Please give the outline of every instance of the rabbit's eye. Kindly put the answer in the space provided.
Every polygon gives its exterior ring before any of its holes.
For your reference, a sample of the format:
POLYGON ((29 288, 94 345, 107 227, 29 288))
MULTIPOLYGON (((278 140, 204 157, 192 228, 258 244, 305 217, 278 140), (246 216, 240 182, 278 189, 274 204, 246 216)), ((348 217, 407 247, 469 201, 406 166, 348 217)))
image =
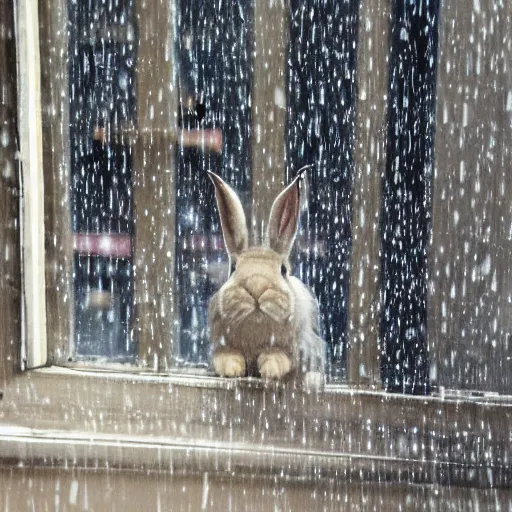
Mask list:
POLYGON ((230 272, 230 276, 235 272, 236 268, 236 263, 234 262, 231 263, 230 272))
POLYGON ((286 277, 287 273, 287 269, 285 265, 283 263, 281 266, 281 275, 284 277, 286 277))

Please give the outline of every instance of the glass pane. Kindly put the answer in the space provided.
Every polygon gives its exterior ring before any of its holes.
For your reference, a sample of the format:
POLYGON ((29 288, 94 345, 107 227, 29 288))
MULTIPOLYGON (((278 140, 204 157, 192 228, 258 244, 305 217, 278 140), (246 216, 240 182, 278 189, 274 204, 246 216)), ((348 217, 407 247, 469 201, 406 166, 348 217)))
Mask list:
POLYGON ((315 164, 308 172, 307 206, 303 213, 296 248, 297 274, 312 287, 320 303, 322 331, 328 346, 329 374, 338 382, 346 377, 347 309, 350 273, 351 225, 351 181, 354 170, 353 152, 356 99, 356 48, 359 5, 356 1, 332 3, 325 5, 313 2, 306 10, 303 3, 294 0, 291 4, 287 96, 288 106, 286 140, 288 157, 287 168, 289 176, 293 176, 302 165, 315 164))
POLYGON ((179 340, 178 359, 180 363, 207 366, 209 361, 209 347, 207 327, 207 307, 209 298, 227 276, 227 254, 224 248, 212 184, 205 170, 210 170, 220 175, 237 190, 247 211, 251 208, 251 112, 250 108, 251 80, 252 6, 249 0, 238 2, 222 2, 182 1, 178 3, 176 56, 178 69, 180 126, 184 133, 177 160, 176 203, 176 270, 178 301, 177 336, 179 340), (190 137, 199 130, 207 132, 205 136, 217 138, 220 143, 213 151, 200 146, 192 146, 190 137))
POLYGON ((100 0, 85 3, 73 1, 68 2, 69 92, 71 175, 71 209, 74 246, 75 356, 103 356, 113 360, 132 360, 136 354, 136 344, 130 337, 130 324, 133 290, 132 277, 131 239, 133 232, 132 176, 133 160, 131 147, 120 140, 122 132, 134 127, 136 122, 135 68, 137 53, 135 34, 134 3, 130 0, 107 3, 100 0))
POLYGON ((427 339, 427 278, 428 268, 427 251, 431 214, 430 202, 434 151, 436 71, 439 11, 437 2, 430 2, 418 7, 415 3, 402 2, 396 10, 391 39, 390 79, 386 169, 383 177, 382 240, 382 306, 381 329, 382 338, 381 367, 383 384, 388 390, 427 395, 430 391, 427 339))

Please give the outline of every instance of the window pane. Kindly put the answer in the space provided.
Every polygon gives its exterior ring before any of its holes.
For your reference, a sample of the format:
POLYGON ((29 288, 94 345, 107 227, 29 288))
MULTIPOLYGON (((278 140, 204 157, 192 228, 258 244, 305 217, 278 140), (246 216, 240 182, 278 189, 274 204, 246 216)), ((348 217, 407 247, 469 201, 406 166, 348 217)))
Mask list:
POLYGON ((331 376, 339 381, 345 379, 347 315, 347 304, 349 289, 349 266, 351 242, 351 187, 352 183, 355 111, 356 51, 359 1, 324 4, 312 2, 306 11, 303 2, 291 2, 290 35, 287 132, 288 172, 291 177, 302 165, 315 164, 309 172, 308 207, 304 212, 296 249, 297 272, 314 290, 320 304, 322 330, 327 343, 331 376))
POLYGON ((427 248, 430 225, 431 205, 432 168, 434 155, 434 126, 438 21, 438 2, 433 1, 420 8, 408 1, 398 1, 396 7, 391 37, 390 79, 386 169, 383 179, 382 246, 382 312, 381 325, 382 339, 381 362, 382 379, 386 389, 417 394, 429 394, 429 383, 426 315, 427 281, 427 248))
POLYGON ((216 152, 200 146, 181 145, 177 161, 176 204, 176 270, 178 301, 177 336, 179 340, 179 362, 207 366, 209 358, 207 324, 207 300, 227 277, 227 255, 223 245, 213 187, 205 170, 210 170, 222 176, 237 190, 247 211, 251 208, 251 114, 250 103, 251 87, 252 1, 246 0, 238 2, 222 2, 182 1, 178 3, 177 38, 178 73, 180 101, 180 124, 185 138, 204 129, 208 136, 218 138, 220 143, 216 152))
POLYGON ((136 354, 135 340, 130 337, 130 323, 132 303, 132 267, 131 240, 134 228, 133 223, 132 178, 133 161, 131 146, 121 141, 122 132, 133 129, 136 123, 135 69, 137 54, 134 3, 129 0, 107 3, 101 1, 68 3, 69 91, 71 178, 71 209, 74 246, 75 356, 105 356, 113 360, 131 360, 136 354))

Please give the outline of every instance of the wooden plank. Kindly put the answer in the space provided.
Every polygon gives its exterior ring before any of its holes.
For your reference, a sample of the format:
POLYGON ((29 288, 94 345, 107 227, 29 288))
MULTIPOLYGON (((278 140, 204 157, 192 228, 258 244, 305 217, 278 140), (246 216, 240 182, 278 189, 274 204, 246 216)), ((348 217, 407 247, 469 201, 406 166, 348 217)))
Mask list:
POLYGON ((19 192, 14 188, 9 187, 0 179, 0 246, 1 250, 0 263, 0 391, 20 368, 21 312, 21 270, 19 220, 19 192))
POLYGON ((24 183, 31 185, 23 188, 23 196, 21 217, 22 259, 24 280, 23 291, 25 354, 27 367, 37 367, 45 364, 47 360, 46 327, 45 274, 41 270, 44 266, 45 255, 44 220, 44 196, 42 158, 43 160, 41 101, 41 82, 38 13, 38 2, 34 0, 21 0, 16 7, 15 16, 17 33, 18 91, 19 99, 18 108, 19 156, 21 163, 24 183))
POLYGON ((42 120, 43 134, 44 214, 46 293, 47 355, 49 363, 65 362, 72 353, 72 345, 74 325, 73 250, 70 205, 70 157, 68 75, 68 41, 66 28, 68 21, 67 4, 66 0, 57 0, 53 2, 39 2, 39 29, 40 43, 42 120))
POLYGON ((302 482, 282 476, 276 477, 265 476, 256 477, 250 473, 244 474, 221 475, 217 472, 176 474, 164 467, 156 471, 148 472, 139 470, 117 471, 111 469, 71 467, 67 468, 31 467, 17 468, 10 466, 0 469, 0 490, 6 510, 30 510, 35 502, 42 510, 54 510, 57 503, 65 503, 66 509, 95 510, 122 510, 126 512, 137 512, 141 510, 161 510, 168 506, 175 512, 197 511, 214 512, 221 510, 242 510, 246 512, 269 510, 321 512, 339 510, 421 510, 428 502, 428 509, 434 512, 446 510, 510 510, 512 506, 512 489, 472 489, 433 485, 409 485, 405 483, 349 481, 343 478, 329 479, 325 478, 312 482, 302 482))
POLYGON ((135 234, 134 255, 134 319, 133 330, 138 342, 139 364, 164 371, 170 367, 174 341, 175 299, 174 259, 175 255, 175 156, 177 136, 178 98, 173 66, 174 30, 175 19, 174 2, 166 0, 147 2, 141 0, 136 3, 139 41, 137 63, 138 136, 135 144, 133 177, 135 234))
POLYGON ((0 83, 0 249, 0 388, 2 392, 4 387, 20 368, 21 310, 21 277, 20 226, 20 198, 18 164, 16 159, 18 118, 17 113, 17 86, 16 45, 14 27, 14 4, 6 0, 0 0, 0 83))
POLYGON ((15 158, 18 143, 17 136, 17 92, 16 47, 14 24, 13 3, 6 0, 0 0, 0 46, 0 82, 0 180, 12 187, 19 188, 18 167, 15 158))
POLYGON ((1 310, 0 327, 0 392, 3 392, 5 387, 20 369, 20 355, 21 323, 22 319, 21 314, 21 291, 14 287, 3 283, 0 287, 0 306, 1 310))
POLYGON ((380 385, 380 373, 378 347, 380 312, 379 300, 380 286, 380 221, 382 178, 386 161, 386 131, 387 115, 389 35, 391 22, 391 0, 372 1, 364 0, 360 3, 359 22, 357 74, 358 91, 357 116, 354 152, 355 174, 353 181, 352 208, 352 235, 351 276, 349 300, 347 371, 348 381, 354 385, 380 385))
POLYGON ((512 230, 512 171, 512 3, 488 0, 475 1, 469 7, 453 0, 441 2, 440 22, 441 26, 438 71, 438 96, 433 199, 433 229, 430 253, 429 315, 428 320, 429 346, 432 357, 432 379, 443 387, 488 390, 512 394, 512 230))
POLYGON ((252 120, 253 126, 252 149, 252 190, 253 204, 250 234, 255 243, 260 243, 263 239, 272 202, 282 188, 285 177, 285 144, 287 55, 288 33, 288 10, 283 1, 257 0, 254 5, 254 60, 252 98, 252 120))

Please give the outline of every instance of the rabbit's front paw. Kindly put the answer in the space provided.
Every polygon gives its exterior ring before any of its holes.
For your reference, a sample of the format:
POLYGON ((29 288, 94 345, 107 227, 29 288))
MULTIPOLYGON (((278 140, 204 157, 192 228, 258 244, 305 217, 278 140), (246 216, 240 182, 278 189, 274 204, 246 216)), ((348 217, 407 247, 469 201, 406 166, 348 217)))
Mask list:
POLYGON ((257 361, 258 369, 262 378, 268 380, 275 380, 279 379, 288 373, 291 368, 291 360, 286 354, 280 351, 274 351, 270 352, 261 353, 257 361))
POLYGON ((241 377, 245 376, 246 370, 246 365, 244 357, 240 353, 234 352, 220 352, 213 355, 213 366, 216 374, 223 377, 241 377))

